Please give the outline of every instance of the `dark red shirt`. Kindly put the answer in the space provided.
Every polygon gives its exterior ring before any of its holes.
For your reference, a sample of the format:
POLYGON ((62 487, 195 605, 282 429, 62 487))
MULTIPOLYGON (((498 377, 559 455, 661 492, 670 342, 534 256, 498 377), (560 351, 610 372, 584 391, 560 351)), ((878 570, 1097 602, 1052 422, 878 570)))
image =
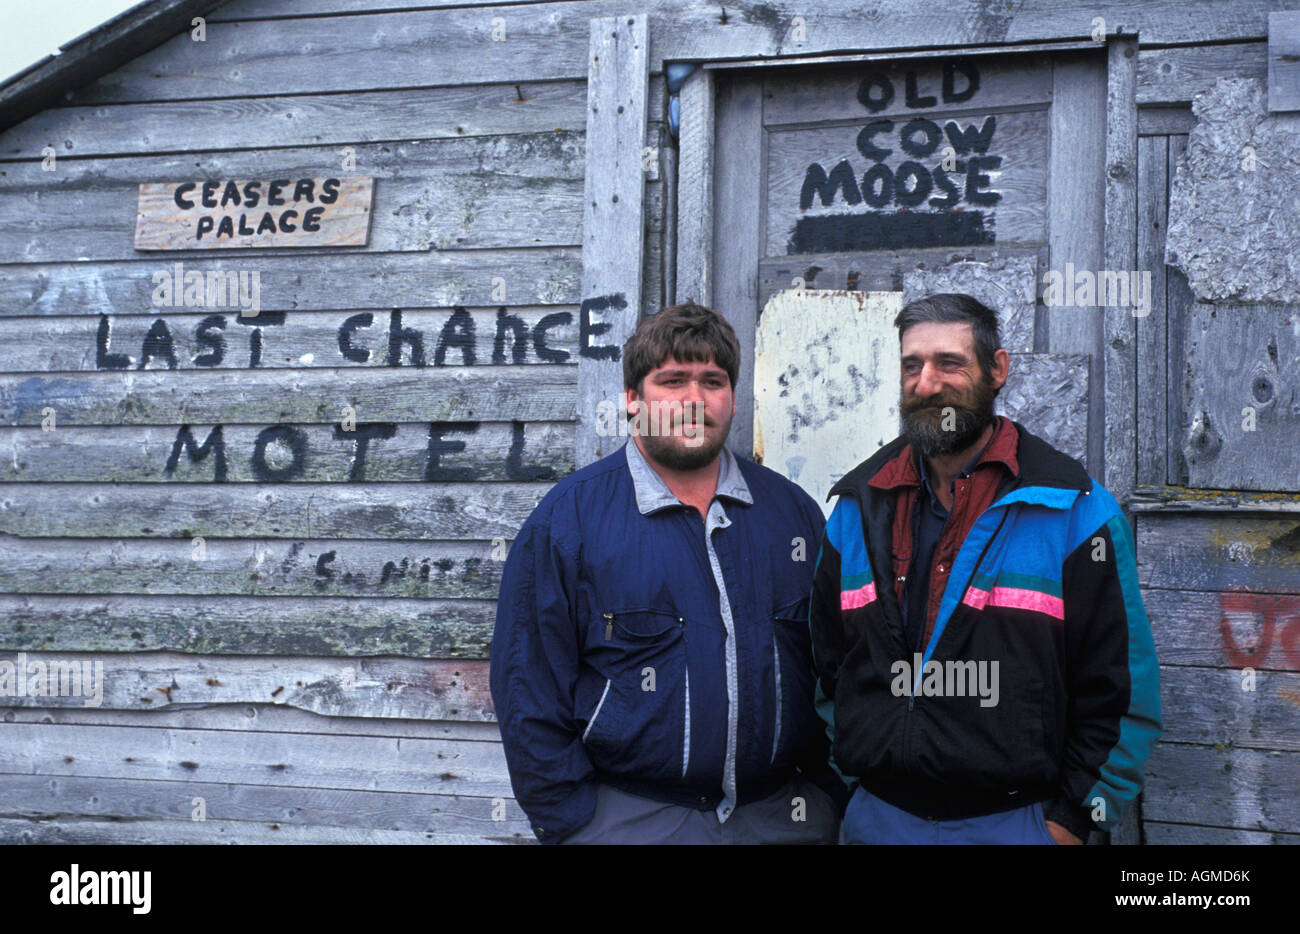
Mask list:
MULTIPOLYGON (((969 476, 955 478, 951 488, 953 502, 946 525, 934 550, 929 577, 929 594, 921 646, 928 644, 955 557, 974 522, 992 504, 997 489, 1006 475, 1017 476, 1019 472, 1017 453, 1019 435, 1009 418, 997 416, 994 431, 969 476)), ((873 488, 897 491, 892 536, 895 593, 902 606, 907 577, 913 562, 913 513, 923 492, 916 451, 909 443, 868 481, 873 488)))

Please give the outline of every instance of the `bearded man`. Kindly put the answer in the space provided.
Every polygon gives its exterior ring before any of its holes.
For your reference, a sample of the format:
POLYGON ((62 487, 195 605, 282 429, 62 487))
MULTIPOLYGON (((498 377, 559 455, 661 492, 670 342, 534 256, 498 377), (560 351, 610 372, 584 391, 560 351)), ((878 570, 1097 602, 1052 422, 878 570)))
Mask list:
POLYGON ((526 521, 508 554, 502 580, 490 666, 490 683, 515 796, 542 843, 835 843, 847 790, 828 764, 828 742, 814 706, 808 615, 813 549, 824 523, 817 503, 790 481, 724 447, 734 413, 740 348, 728 323, 708 308, 685 302, 643 320, 623 349, 625 400, 633 437, 622 449, 558 482, 526 521))
POLYGON ((1091 830, 1110 830, 1141 789, 1144 764, 1161 732, 1158 667, 1148 620, 1139 594, 1131 530, 1115 499, 1075 461, 993 410, 994 397, 1007 379, 1011 358, 1000 345, 996 313, 968 295, 939 294, 906 304, 894 322, 900 333, 902 434, 840 480, 830 493, 840 497, 827 523, 817 565, 810 618, 820 710, 830 729, 835 767, 856 788, 843 818, 843 843, 1082 843, 1091 830))

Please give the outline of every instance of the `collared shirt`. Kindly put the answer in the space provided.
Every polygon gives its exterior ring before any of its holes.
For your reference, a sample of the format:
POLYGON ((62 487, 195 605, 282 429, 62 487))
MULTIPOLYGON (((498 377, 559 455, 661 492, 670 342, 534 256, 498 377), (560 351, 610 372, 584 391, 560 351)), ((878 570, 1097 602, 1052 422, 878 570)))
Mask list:
MULTIPOLYGON (((926 615, 934 553, 951 514, 932 489, 923 455, 918 451, 916 455, 918 471, 921 477, 924 495, 917 495, 912 517, 914 542, 912 565, 904 592, 903 609, 908 645, 914 652, 923 650, 922 635, 925 631, 926 615)), ((960 471, 959 478, 967 479, 989 445, 987 441, 960 471)), ((955 499, 956 478, 950 485, 950 495, 955 499)))
MULTIPOLYGON (((739 699, 736 650, 735 626, 726 583, 712 540, 712 533, 731 524, 720 498, 727 498, 746 504, 753 504, 753 497, 731 452, 724 446, 721 452, 715 493, 704 520, 705 543, 712 574, 718 591, 721 617, 725 631, 726 694, 728 699, 727 740, 723 779, 723 797, 716 809, 718 820, 724 823, 735 809, 737 796, 736 781, 736 757, 739 699)), ((633 439, 629 440, 624 448, 633 482, 638 508, 642 515, 648 515, 661 509, 684 505, 671 491, 662 478, 648 463, 633 439)), ((689 744, 689 731, 684 742, 689 744)))
MULTIPOLYGON (((994 501, 998 488, 1006 478, 1018 476, 1020 471, 1017 455, 1019 436, 1014 424, 1004 416, 997 416, 992 436, 974 465, 952 483, 953 505, 951 514, 943 524, 931 558, 926 564, 929 569, 924 627, 919 644, 923 647, 928 644, 956 554, 974 522, 994 501)), ((905 445, 897 455, 883 466, 869 482, 871 487, 897 490, 892 540, 895 580, 895 594, 901 603, 906 601, 909 577, 913 572, 918 535, 914 530, 914 509, 927 481, 912 445, 905 445)))

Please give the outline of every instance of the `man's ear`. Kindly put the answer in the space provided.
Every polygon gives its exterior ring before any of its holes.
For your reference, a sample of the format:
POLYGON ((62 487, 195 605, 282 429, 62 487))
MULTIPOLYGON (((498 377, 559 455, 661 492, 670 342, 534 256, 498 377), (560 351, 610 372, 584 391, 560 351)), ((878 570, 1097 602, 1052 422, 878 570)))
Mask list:
POLYGON ((995 351, 991 376, 993 380, 993 384, 995 388, 1001 388, 1007 380, 1009 373, 1010 358, 1008 352, 1004 349, 1000 348, 995 351))
POLYGON ((625 388, 623 391, 624 409, 626 415, 631 416, 636 414, 633 407, 638 398, 638 392, 634 389, 625 388))

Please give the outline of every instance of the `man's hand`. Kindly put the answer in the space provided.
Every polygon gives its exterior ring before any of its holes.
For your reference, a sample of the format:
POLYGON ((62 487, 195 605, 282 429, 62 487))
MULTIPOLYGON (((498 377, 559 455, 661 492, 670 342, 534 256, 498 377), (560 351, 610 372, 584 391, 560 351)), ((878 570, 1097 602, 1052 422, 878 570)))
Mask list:
POLYGON ((1061 825, 1048 819, 1045 824, 1049 832, 1058 845, 1082 845, 1083 841, 1061 825))

